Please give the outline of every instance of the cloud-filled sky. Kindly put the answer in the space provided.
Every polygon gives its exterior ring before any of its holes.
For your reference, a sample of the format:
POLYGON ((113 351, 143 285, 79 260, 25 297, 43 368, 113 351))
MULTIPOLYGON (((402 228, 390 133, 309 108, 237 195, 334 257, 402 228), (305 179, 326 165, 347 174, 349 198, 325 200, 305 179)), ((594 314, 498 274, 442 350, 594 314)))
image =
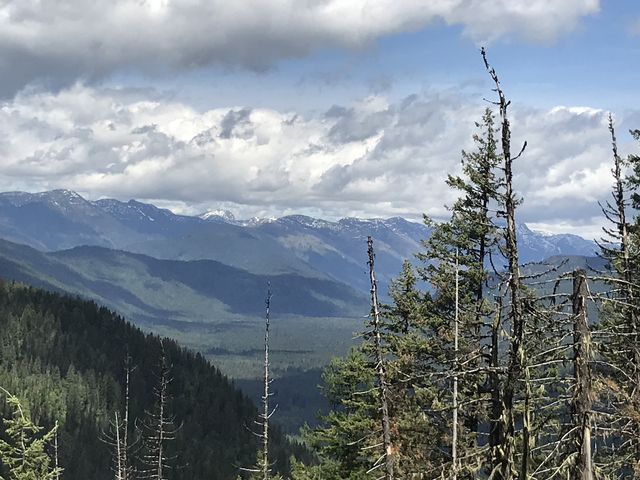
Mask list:
POLYGON ((471 149, 474 127, 493 92, 477 49, 484 44, 512 102, 514 142, 528 141, 528 149, 517 164, 516 187, 525 200, 519 218, 535 228, 595 236, 602 222, 596 201, 608 198, 611 154, 606 114, 613 112, 623 153, 638 151, 627 130, 640 128, 640 4, 633 0, 436 0, 429 2, 409 0, 246 0, 226 3, 220 0, 25 0, 0 2, 0 190, 40 191, 55 188, 73 188, 89 198, 145 199, 187 214, 225 207, 241 217, 304 213, 327 218, 347 216, 446 216, 444 205, 454 200, 444 183, 447 172, 458 172, 461 149, 471 149))

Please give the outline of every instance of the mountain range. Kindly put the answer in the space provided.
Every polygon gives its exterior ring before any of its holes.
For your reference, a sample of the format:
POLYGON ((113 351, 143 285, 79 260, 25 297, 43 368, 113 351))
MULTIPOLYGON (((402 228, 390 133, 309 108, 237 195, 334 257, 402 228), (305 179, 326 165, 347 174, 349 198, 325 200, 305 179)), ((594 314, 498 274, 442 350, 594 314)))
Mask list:
MULTIPOLYGON (((402 261, 409 258, 421 249, 420 242, 431 234, 429 228, 423 224, 397 217, 386 219, 345 218, 337 221, 328 221, 300 215, 292 215, 274 219, 237 220, 230 212, 220 211, 208 212, 200 216, 177 215, 168 210, 133 200, 126 202, 110 199, 90 201, 70 190, 55 190, 41 193, 10 192, 0 193, 0 238, 48 252, 83 246, 96 246, 127 251, 167 260, 212 260, 259 275, 296 274, 305 277, 340 281, 364 293, 368 291, 366 268, 366 240, 369 235, 374 237, 377 256, 377 271, 382 293, 386 292, 389 281, 399 273, 402 261)), ((596 243, 571 234, 549 235, 533 231, 523 224, 517 228, 522 262, 538 261, 554 255, 594 255, 596 243)))

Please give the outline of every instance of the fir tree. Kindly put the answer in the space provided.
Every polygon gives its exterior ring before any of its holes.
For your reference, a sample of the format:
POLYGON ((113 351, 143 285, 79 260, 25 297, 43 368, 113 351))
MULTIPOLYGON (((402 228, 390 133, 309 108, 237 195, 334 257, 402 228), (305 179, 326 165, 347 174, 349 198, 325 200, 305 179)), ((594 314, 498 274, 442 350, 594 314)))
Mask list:
POLYGON ((12 411, 12 416, 3 420, 7 439, 0 439, 0 473, 4 465, 7 471, 7 476, 5 480, 51 480, 58 479, 62 470, 52 462, 46 450, 55 439, 57 428, 46 431, 32 421, 17 397, 0 387, 0 391, 6 396, 6 401, 12 411))
MULTIPOLYGON (((488 421, 490 447, 495 447, 500 437, 498 420, 501 416, 498 376, 494 373, 499 366, 491 364, 499 358, 499 341, 488 342, 484 339, 493 327, 498 333, 500 326, 495 324, 496 306, 488 299, 490 270, 493 258, 499 258, 498 244, 500 236, 495 221, 495 212, 499 201, 502 182, 498 169, 500 158, 497 152, 494 116, 488 108, 477 125, 478 133, 474 135, 475 151, 462 153, 462 176, 448 176, 447 184, 460 193, 459 197, 450 208, 451 216, 449 222, 439 223, 425 218, 434 231, 417 257, 426 264, 421 269, 422 279, 433 287, 435 294, 425 314, 426 322, 431 324, 427 335, 434 355, 425 363, 431 371, 430 380, 438 385, 438 390, 448 391, 454 378, 459 378, 459 390, 456 401, 461 423, 458 434, 461 462, 455 469, 463 476, 476 476, 483 462, 479 434, 482 424, 488 421), (459 347, 454 350, 454 321, 460 329, 459 347), (492 412, 486 410, 487 393, 492 393, 492 412), (459 289, 454 290, 456 270, 459 274, 459 289), (438 377, 437 373, 443 370, 451 371, 451 375, 438 377), (460 313, 456 322, 456 304, 460 313)), ((441 408, 432 408, 432 418, 438 417, 437 423, 446 425, 452 413, 441 408)), ((432 399, 439 404, 443 400, 440 394, 432 399)), ((446 428, 442 433, 442 441, 446 441, 446 428)))

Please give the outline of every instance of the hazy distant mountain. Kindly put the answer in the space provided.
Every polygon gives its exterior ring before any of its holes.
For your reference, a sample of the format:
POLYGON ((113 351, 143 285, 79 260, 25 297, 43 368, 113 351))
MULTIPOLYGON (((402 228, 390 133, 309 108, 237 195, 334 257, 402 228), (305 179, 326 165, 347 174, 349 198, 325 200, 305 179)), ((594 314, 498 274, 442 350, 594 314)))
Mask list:
POLYGON ((555 256, 584 256, 589 257, 594 255, 599 250, 595 242, 572 234, 547 234, 533 231, 523 224, 517 226, 517 231, 520 253, 521 262, 537 262, 555 256))
POLYGON ((197 259, 212 259, 259 274, 297 273, 312 277, 324 277, 321 273, 314 270, 289 252, 279 243, 268 238, 259 238, 242 227, 223 222, 219 223, 209 222, 197 217, 176 215, 168 210, 135 201, 123 202, 112 200, 87 201, 76 193, 65 189, 34 194, 14 191, 0 194, 0 237, 46 251, 53 251, 88 245, 120 249, 166 259, 192 260, 197 259))
MULTIPOLYGON (((293 273, 310 278, 334 278, 361 291, 368 291, 366 268, 366 237, 371 234, 375 240, 377 256, 377 270, 382 292, 386 292, 389 280, 398 274, 404 259, 413 259, 414 254, 421 249, 420 242, 431 234, 425 225, 400 218, 378 219, 347 218, 334 222, 296 215, 273 219, 237 220, 232 213, 224 210, 208 212, 200 217, 177 215, 168 210, 133 200, 126 202, 111 199, 88 201, 76 193, 66 190, 37 193, 12 192, 0 194, 0 237, 46 251, 53 251, 87 245, 101 246, 139 253, 162 259, 187 260, 210 259, 261 275, 293 273)), ((521 224, 518 229, 522 262, 538 261, 553 255, 592 255, 596 249, 594 243, 574 235, 547 235, 533 231, 521 224)))
MULTIPOLYGON (((364 247, 368 234, 375 238, 377 273, 384 292, 389 281, 399 273, 401 264, 404 259, 415 260, 415 253, 422 250, 421 241, 429 237, 431 233, 430 229, 423 224, 409 221, 399 217, 384 219, 367 219, 348 218, 333 222, 297 215, 284 217, 274 220, 255 223, 248 228, 252 231, 267 235, 277 240, 293 253, 315 268, 360 289, 367 289, 366 260, 366 252, 364 247)), ((518 237, 521 263, 537 262, 555 255, 570 255, 593 256, 596 250, 596 244, 581 237, 569 234, 550 235, 532 231, 525 224, 518 226, 518 237)))
POLYGON ((369 235, 373 236, 376 255, 376 273, 384 293, 389 281, 399 273, 402 262, 406 259, 413 259, 415 253, 420 250, 420 241, 428 236, 430 232, 423 224, 408 221, 402 218, 378 219, 367 220, 354 218, 347 218, 334 222, 327 221, 299 215, 293 215, 266 222, 257 223, 247 227, 249 230, 276 240, 294 254, 315 268, 357 288, 363 292, 369 289, 368 281, 366 242, 369 235))
POLYGON ((365 295, 333 280, 304 277, 294 274, 258 275, 211 260, 182 261, 157 259, 143 255, 92 246, 77 247, 69 250, 44 253, 26 246, 0 240, 0 272, 4 279, 15 280, 50 289, 78 294, 114 308, 135 320, 158 324, 177 322, 214 324, 232 320, 238 316, 249 315, 260 319, 264 310, 264 298, 268 283, 277 295, 279 313, 307 316, 342 316, 360 312, 367 303, 365 295))

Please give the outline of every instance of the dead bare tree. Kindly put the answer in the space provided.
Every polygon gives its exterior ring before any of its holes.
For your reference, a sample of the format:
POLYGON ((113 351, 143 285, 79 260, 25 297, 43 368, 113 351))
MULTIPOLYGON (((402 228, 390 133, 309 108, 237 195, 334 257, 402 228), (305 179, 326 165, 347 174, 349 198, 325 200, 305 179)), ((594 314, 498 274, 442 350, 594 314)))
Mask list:
POLYGON ((511 130, 508 109, 510 103, 503 92, 496 70, 489 64, 484 47, 481 52, 485 67, 494 84, 494 90, 498 96, 498 102, 492 102, 498 106, 501 123, 501 142, 504 178, 504 190, 503 197, 504 209, 501 213, 506 220, 504 254, 508 262, 509 313, 508 317, 511 329, 510 355, 502 398, 503 410, 502 414, 504 431, 502 444, 499 448, 501 457, 499 473, 500 477, 506 480, 512 478, 517 470, 521 480, 526 480, 529 474, 530 450, 530 429, 531 425, 529 400, 530 394, 529 370, 527 366, 527 353, 525 347, 525 319, 522 295, 523 287, 521 279, 517 241, 515 213, 518 202, 513 187, 513 162, 521 156, 527 146, 526 141, 517 156, 512 157, 511 148, 511 130), (522 416, 522 446, 521 463, 519 469, 515 466, 515 446, 516 424, 514 404, 516 388, 524 376, 525 394, 522 416))
POLYGON ((268 480, 270 474, 269 451, 269 421, 275 410, 270 411, 269 403, 269 399, 272 394, 270 392, 270 384, 272 381, 270 377, 269 344, 270 315, 272 292, 269 284, 265 304, 265 325, 264 348, 264 389, 262 398, 263 408, 263 412, 260 417, 262 431, 261 435, 262 439, 262 456, 260 464, 263 480, 268 480))
POLYGON ((262 405, 262 412, 258 414, 258 419, 253 422, 259 429, 259 431, 255 431, 249 427, 249 431, 261 440, 261 450, 258 455, 257 464, 253 467, 249 468, 240 466, 239 471, 250 473, 252 478, 256 478, 260 477, 264 480, 268 480, 271 476, 271 464, 269 460, 269 421, 277 409, 277 405, 271 410, 269 399, 274 394, 270 392, 270 386, 273 381, 270 375, 269 342, 270 338, 270 325, 272 290, 269 282, 265 302, 265 323, 264 338, 263 385, 263 393, 261 397, 262 405))
POLYGON ((592 412, 594 400, 594 389, 591 368, 593 358, 592 339, 588 322, 587 307, 588 294, 586 270, 576 270, 573 275, 573 292, 574 336, 573 345, 574 355, 573 359, 574 369, 574 389, 571 410, 575 432, 575 450, 576 458, 572 476, 574 480, 593 480, 592 441, 592 412))
POLYGON ((166 480, 172 461, 176 459, 167 452, 167 444, 176 439, 176 435, 180 427, 175 427, 175 417, 171 414, 169 405, 170 401, 170 395, 168 389, 172 381, 170 367, 163 342, 161 342, 161 349, 158 382, 154 389, 155 403, 154 409, 146 412, 146 419, 142 422, 143 438, 143 454, 141 460, 144 467, 140 473, 140 478, 151 480, 166 480))
POLYGON ((455 307, 454 320, 454 362, 453 381, 452 404, 453 413, 452 418, 452 463, 451 476, 452 480, 457 480, 458 466, 457 443, 458 445, 458 379, 459 361, 458 357, 459 353, 459 289, 459 252, 456 248, 455 265, 455 307))
POLYGON ((394 480, 394 463, 388 402, 388 385, 386 379, 385 359, 383 350, 381 328, 379 304, 378 300, 377 283, 375 273, 375 256, 372 237, 370 235, 367 240, 369 273, 371 289, 371 313, 373 330, 375 367, 378 386, 382 428, 382 437, 383 454, 380 458, 383 463, 378 463, 376 466, 383 464, 385 469, 385 480, 394 480))
POLYGON ((115 480, 132 480, 134 476, 134 470, 130 456, 133 446, 129 442, 129 432, 130 428, 129 417, 130 393, 130 376, 133 370, 131 363, 131 358, 127 352, 125 357, 124 374, 125 372, 124 387, 124 399, 121 413, 117 411, 114 412, 114 419, 110 422, 108 431, 103 433, 102 437, 102 441, 108 445, 112 451, 112 460, 115 480))
POLYGON ((54 465, 55 479, 60 480, 62 471, 60 467, 59 460, 59 453, 58 438, 59 424, 56 420, 54 430, 55 431, 54 436, 53 446, 54 450, 54 465))
POLYGON ((498 295, 496 297, 496 306, 494 319, 491 326, 489 389, 490 393, 489 436, 489 456, 490 460, 489 464, 490 472, 497 472, 498 462, 500 457, 498 453, 500 446, 504 443, 503 433, 502 410, 503 406, 501 396, 501 376, 499 372, 500 364, 500 335, 503 327, 502 322, 502 314, 503 310, 502 297, 498 295))
POLYGON ((129 451, 131 447, 129 444, 129 418, 130 396, 130 377, 132 372, 131 357, 127 351, 125 362, 125 388, 124 409, 124 413, 122 429, 122 442, 120 450, 122 459, 121 462, 121 475, 120 480, 130 480, 133 475, 133 468, 130 463, 129 455, 129 451))

